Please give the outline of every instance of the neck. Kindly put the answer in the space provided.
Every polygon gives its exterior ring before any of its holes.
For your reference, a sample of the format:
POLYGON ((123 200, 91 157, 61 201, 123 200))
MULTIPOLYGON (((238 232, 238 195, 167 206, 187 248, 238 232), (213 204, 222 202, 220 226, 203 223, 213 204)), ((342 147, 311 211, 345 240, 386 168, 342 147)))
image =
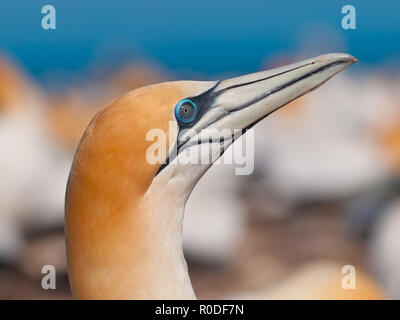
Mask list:
POLYGON ((181 179, 172 179, 167 171, 156 178, 144 194, 135 202, 129 201, 131 194, 118 189, 117 195, 107 188, 107 193, 101 193, 94 198, 90 191, 94 188, 86 183, 85 179, 76 179, 73 174, 70 178, 67 196, 66 217, 67 245, 69 275, 73 293, 76 298, 105 299, 195 299, 182 249, 182 227, 184 207, 189 192, 180 193, 181 179), (78 197, 79 193, 86 197, 78 197))
MULTIPOLYGON (((174 198, 170 189, 164 187, 163 189, 158 187, 159 181, 156 180, 144 196, 140 210, 146 217, 143 221, 143 233, 141 239, 147 259, 142 259, 137 269, 143 269, 148 280, 143 282, 144 290, 148 292, 148 298, 165 299, 195 299, 195 295, 191 284, 185 259, 183 253, 182 224, 183 226, 184 208, 187 199, 178 198, 174 198)), ((159 184, 163 186, 163 182, 159 184)))

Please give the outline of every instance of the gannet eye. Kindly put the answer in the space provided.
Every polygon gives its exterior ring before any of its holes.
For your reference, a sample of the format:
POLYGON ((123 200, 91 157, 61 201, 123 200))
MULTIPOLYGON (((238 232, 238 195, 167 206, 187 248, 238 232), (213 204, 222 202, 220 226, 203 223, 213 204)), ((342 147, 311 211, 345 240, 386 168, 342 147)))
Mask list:
POLYGON ((179 101, 175 108, 175 115, 178 121, 179 121, 183 123, 189 123, 193 121, 196 116, 197 112, 197 107, 195 103, 189 99, 184 99, 180 101, 179 101))

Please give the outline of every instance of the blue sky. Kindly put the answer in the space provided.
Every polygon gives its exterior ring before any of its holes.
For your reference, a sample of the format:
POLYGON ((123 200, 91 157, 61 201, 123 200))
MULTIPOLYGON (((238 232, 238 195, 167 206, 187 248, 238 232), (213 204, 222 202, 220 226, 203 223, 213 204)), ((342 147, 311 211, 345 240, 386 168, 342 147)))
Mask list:
POLYGON ((289 1, 244 0, 196 1, 170 0, 166 1, 88 0, 83 1, 71 0, 2 0, 0 6, 0 50, 19 61, 32 75, 40 80, 50 70, 63 70, 69 72, 79 72, 91 65, 102 64, 113 67, 133 59, 145 59, 155 61, 178 74, 197 74, 209 76, 225 73, 251 72, 259 69, 270 58, 282 54, 290 55, 299 51, 311 55, 335 51, 346 51, 360 59, 361 67, 376 65, 389 67, 400 62, 400 1, 388 0, 376 0, 322 1, 315 0, 289 1), (46 4, 54 4, 57 14, 57 30, 46 31, 41 28, 41 7, 46 4), (342 30, 341 25, 341 7, 346 4, 352 4, 357 10, 357 30, 342 30))

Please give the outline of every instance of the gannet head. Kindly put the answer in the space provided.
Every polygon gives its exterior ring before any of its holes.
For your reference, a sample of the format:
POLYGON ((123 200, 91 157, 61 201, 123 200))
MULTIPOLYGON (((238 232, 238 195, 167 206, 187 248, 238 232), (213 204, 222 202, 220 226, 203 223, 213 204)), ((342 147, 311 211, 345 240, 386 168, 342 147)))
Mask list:
POLYGON ((194 297, 187 274, 181 247, 181 224, 185 202, 195 184, 226 148, 246 130, 271 113, 300 96, 314 89, 356 61, 355 57, 345 54, 328 54, 283 67, 217 82, 182 81, 162 83, 141 88, 128 93, 114 102, 92 120, 80 142, 71 171, 66 194, 66 225, 68 260, 71 285, 76 296, 90 298, 175 298, 194 297))

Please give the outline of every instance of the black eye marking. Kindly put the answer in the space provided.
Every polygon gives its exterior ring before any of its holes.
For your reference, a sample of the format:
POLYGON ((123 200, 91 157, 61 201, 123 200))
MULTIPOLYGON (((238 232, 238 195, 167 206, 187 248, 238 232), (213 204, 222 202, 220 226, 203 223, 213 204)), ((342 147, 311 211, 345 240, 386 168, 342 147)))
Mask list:
MULTIPOLYGON (((221 81, 217 81, 215 85, 206 91, 199 95, 194 97, 190 97, 179 101, 174 110, 175 116, 178 122, 179 127, 177 137, 182 130, 187 129, 192 127, 209 109, 218 95, 218 93, 216 90, 221 81), (184 106, 183 109, 187 108, 187 113, 182 109, 183 114, 181 114, 181 107, 186 103, 184 102, 188 102, 194 109, 193 120, 189 115, 191 112, 191 108, 184 106), (185 120, 187 114, 189 121, 185 120)), ((180 150, 176 142, 171 153, 166 160, 160 167, 156 174, 156 176, 179 154, 180 150)))

